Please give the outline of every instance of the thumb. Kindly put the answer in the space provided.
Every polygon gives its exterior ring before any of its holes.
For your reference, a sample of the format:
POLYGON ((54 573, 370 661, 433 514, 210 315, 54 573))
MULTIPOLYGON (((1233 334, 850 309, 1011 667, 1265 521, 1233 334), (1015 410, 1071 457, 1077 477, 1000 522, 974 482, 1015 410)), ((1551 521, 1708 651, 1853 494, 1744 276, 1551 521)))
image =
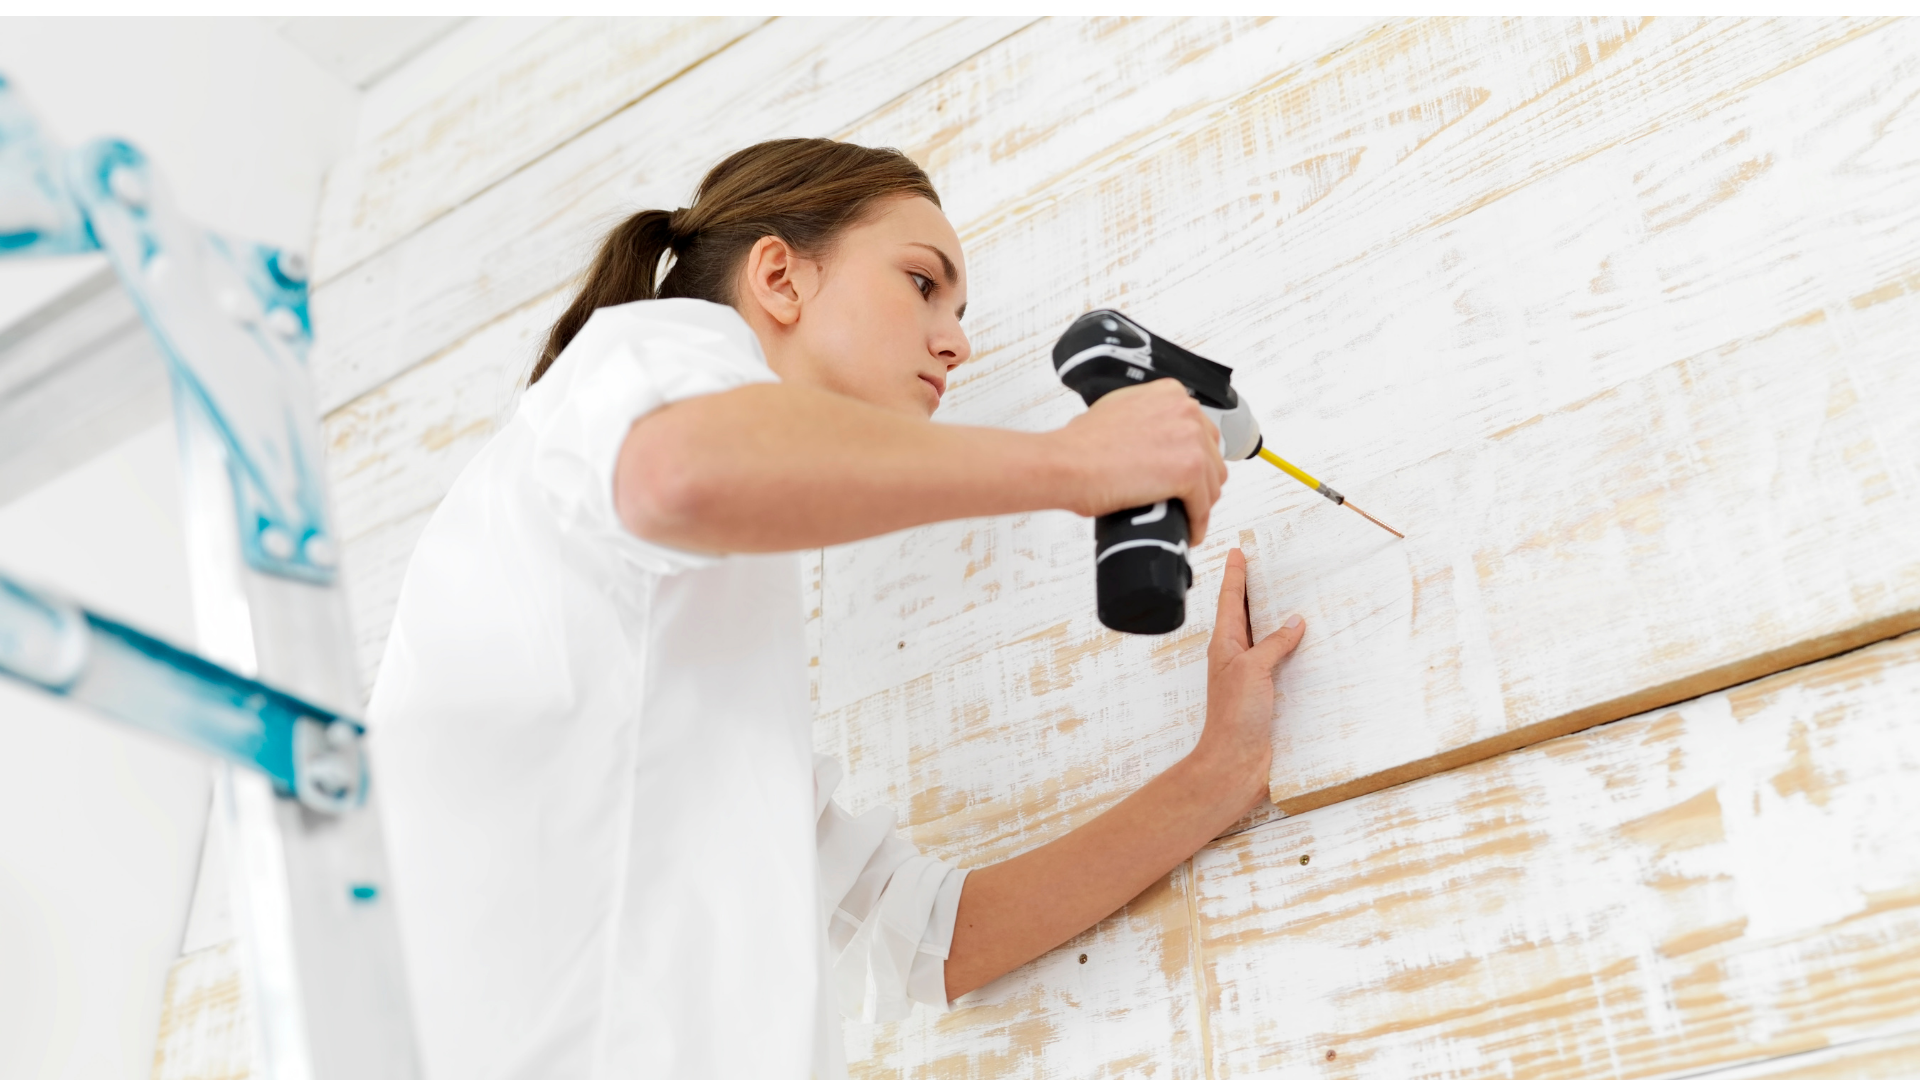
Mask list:
POLYGON ((1269 674, 1285 658, 1293 652, 1304 636, 1305 630, 1304 618, 1297 613, 1288 618, 1282 627, 1265 637, 1246 654, 1269 674))

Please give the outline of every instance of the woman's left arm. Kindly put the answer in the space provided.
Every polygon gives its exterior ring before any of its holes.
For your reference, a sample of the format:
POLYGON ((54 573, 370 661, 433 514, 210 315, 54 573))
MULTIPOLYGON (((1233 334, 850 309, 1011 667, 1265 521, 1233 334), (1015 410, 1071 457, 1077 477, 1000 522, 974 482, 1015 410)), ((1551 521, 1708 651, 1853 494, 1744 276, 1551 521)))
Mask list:
POLYGON ((1264 800, 1270 767, 1273 672, 1305 634, 1299 615, 1253 646, 1245 597, 1246 562, 1240 550, 1229 553, 1209 655, 1207 719, 1199 743, 1186 757, 1096 819, 1037 849, 969 873, 963 887, 944 979, 949 1000, 983 985, 1068 940, 1124 905, 1264 800))

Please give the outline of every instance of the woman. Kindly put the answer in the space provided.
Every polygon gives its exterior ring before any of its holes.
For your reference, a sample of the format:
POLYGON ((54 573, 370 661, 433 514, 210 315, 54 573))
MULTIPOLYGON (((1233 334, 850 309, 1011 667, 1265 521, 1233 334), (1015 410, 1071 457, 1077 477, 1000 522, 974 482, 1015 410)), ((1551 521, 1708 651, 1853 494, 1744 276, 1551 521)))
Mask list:
POLYGON ((1299 620, 1249 649, 1240 554, 1230 557, 1210 661, 1208 721, 1194 753, 1096 820, 1019 858, 967 872, 913 850, 883 810, 853 818, 829 802, 839 766, 811 755, 797 551, 947 519, 1060 507, 1088 515, 1181 497, 1200 537, 1225 476, 1214 429, 1171 379, 1111 394, 1060 430, 1039 434, 929 423, 953 368, 967 359, 965 258, 926 175, 901 154, 820 140, 783 140, 745 149, 715 167, 688 209, 636 213, 612 231, 550 337, 517 413, 461 475, 420 538, 370 709, 428 1076, 449 1080, 495 1077, 797 1077, 840 1073, 836 1009, 880 1019, 904 1014, 914 999, 938 1008, 1076 935, 1151 884, 1263 799, 1274 667, 1301 636, 1299 620))

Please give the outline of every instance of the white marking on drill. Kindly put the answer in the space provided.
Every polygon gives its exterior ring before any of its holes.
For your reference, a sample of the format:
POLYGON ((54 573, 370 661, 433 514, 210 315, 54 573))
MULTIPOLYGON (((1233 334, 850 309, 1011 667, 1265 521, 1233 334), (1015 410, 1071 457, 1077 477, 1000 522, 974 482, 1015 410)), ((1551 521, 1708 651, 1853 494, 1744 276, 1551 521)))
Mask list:
POLYGON ((1062 378, 1074 368, 1091 359, 1100 358, 1114 358, 1139 368, 1151 370, 1153 366, 1150 345, 1133 348, 1109 345, 1101 343, 1082 350, 1076 353, 1058 366, 1056 374, 1062 378))
POLYGON ((1113 554, 1130 549, 1144 547, 1156 547, 1164 549, 1184 558, 1188 553, 1188 547, 1186 542, 1173 543, 1159 539, 1144 538, 1121 542, 1107 548, 1099 553, 1096 559, 1096 566, 1113 554))
POLYGON ((1142 525, 1154 523, 1163 520, 1167 517, 1167 501, 1163 500, 1156 503, 1147 511, 1132 518, 1129 524, 1136 525, 1142 525))

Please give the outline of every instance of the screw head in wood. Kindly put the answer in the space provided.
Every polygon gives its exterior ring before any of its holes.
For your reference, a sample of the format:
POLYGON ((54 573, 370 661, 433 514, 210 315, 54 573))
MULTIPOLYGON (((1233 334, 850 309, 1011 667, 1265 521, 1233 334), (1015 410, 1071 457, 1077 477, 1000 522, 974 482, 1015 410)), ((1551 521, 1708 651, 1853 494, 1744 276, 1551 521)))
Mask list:
POLYGON ((1304 854, 1299 857, 1300 864, 1304 866, 1309 864, 1310 860, 1310 855, 1304 854))
POLYGON ((1079 954, 1078 961, 1079 963, 1085 965, 1088 961, 1088 954, 1083 953, 1079 954))

